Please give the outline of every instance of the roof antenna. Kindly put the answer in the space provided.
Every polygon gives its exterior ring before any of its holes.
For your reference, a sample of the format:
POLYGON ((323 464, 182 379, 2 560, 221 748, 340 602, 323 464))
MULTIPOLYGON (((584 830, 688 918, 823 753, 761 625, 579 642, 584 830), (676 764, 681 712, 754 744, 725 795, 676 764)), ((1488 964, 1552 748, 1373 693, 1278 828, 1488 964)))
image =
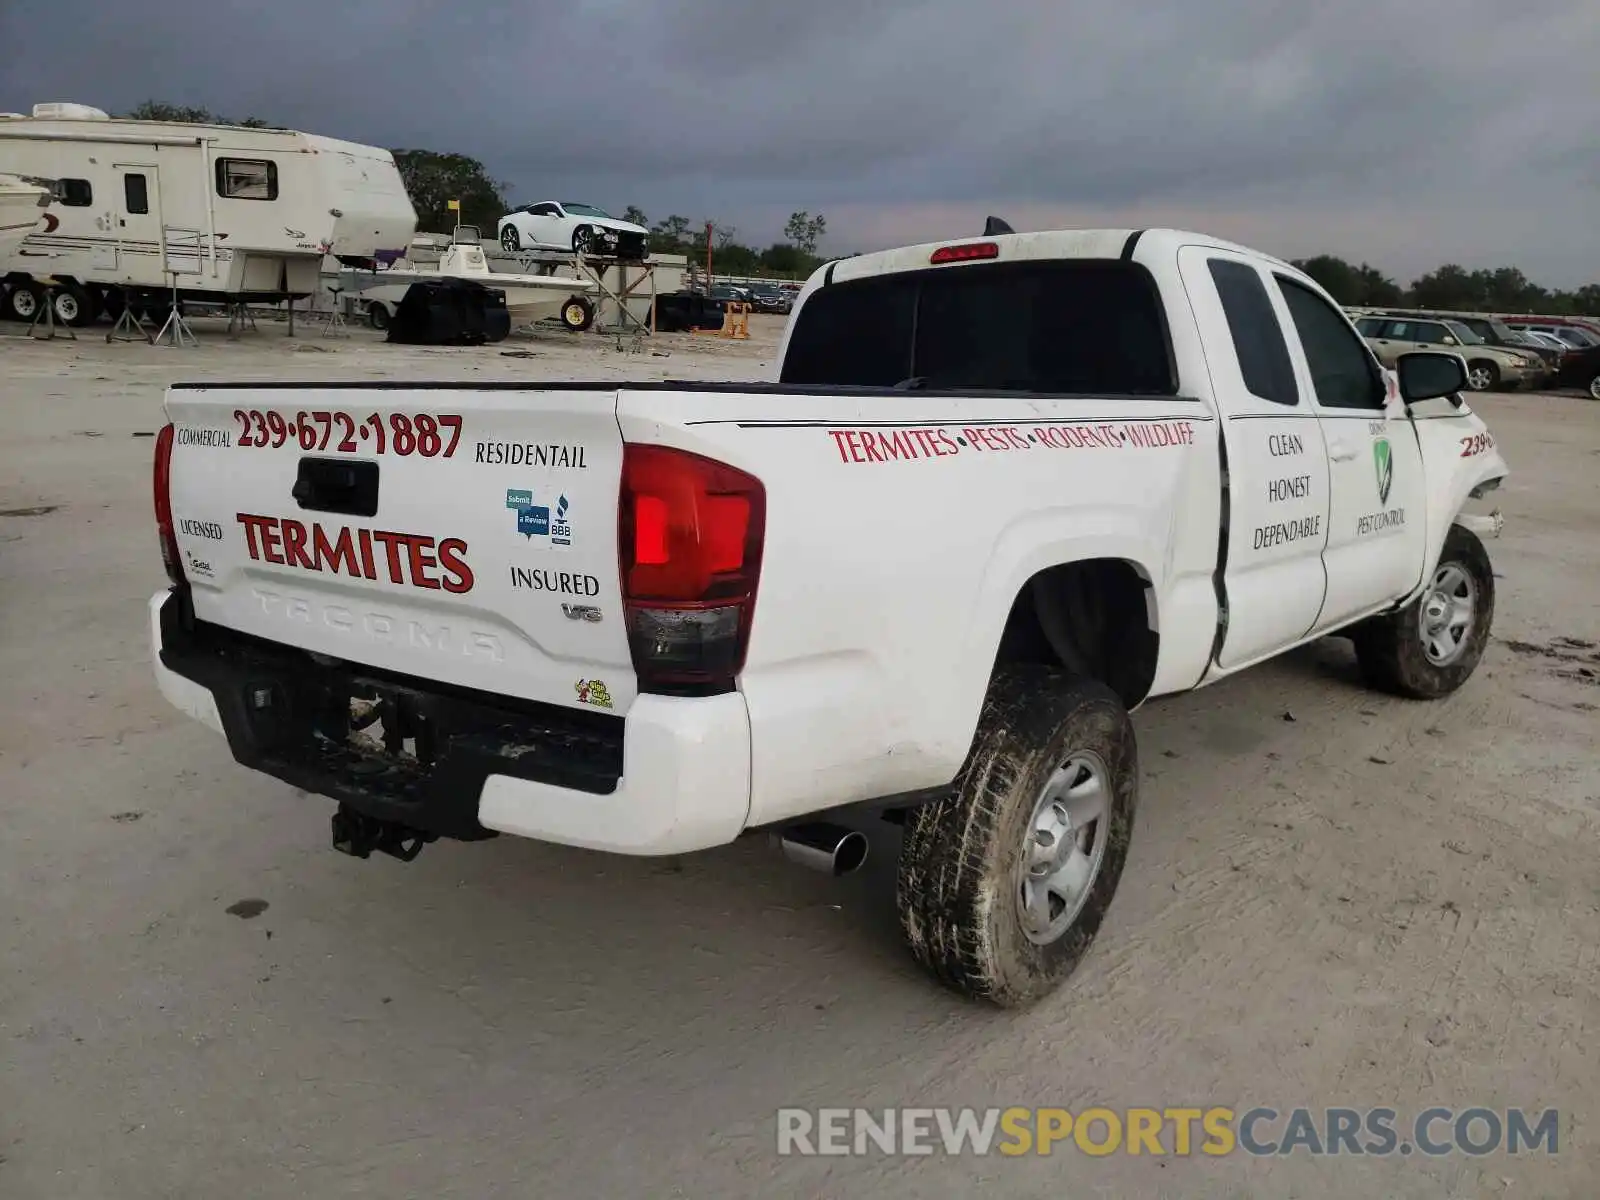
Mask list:
POLYGON ((983 236, 991 236, 1012 234, 1016 232, 1007 222, 1000 218, 992 215, 987 217, 983 232, 983 236))

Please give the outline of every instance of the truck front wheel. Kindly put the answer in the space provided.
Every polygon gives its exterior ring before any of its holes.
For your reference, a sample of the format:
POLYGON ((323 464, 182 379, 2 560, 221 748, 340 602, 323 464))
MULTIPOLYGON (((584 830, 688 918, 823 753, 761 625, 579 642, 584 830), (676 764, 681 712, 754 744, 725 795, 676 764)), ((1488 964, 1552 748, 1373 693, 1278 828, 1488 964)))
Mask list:
POLYGON ((1044 666, 1000 667, 991 683, 972 750, 950 796, 927 803, 908 814, 898 871, 897 903, 902 931, 913 954, 939 981, 958 992, 1008 1008, 1029 1004, 1069 977, 1091 945, 1117 887, 1126 859, 1137 799, 1138 771, 1135 735, 1124 705, 1109 688, 1044 666))
POLYGON ((1488 555, 1477 535, 1460 525, 1452 524, 1439 559, 1422 594, 1401 610, 1365 622, 1352 632, 1361 672, 1372 687, 1417 699, 1435 699, 1455 691, 1472 675, 1482 656, 1490 634, 1495 604, 1494 576, 1488 555))

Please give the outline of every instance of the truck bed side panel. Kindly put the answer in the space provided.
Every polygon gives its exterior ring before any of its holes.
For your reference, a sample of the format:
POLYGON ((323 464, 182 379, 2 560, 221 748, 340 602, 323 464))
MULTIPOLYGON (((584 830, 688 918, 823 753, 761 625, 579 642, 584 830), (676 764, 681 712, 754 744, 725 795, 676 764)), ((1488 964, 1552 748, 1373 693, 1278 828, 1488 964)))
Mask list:
MULTIPOLYGON (((1209 610, 1218 486, 1215 423, 1203 404, 1184 398, 988 398, 910 394, 820 395, 621 392, 618 417, 627 440, 662 441, 722 459, 761 478, 767 490, 767 543, 747 665, 741 678, 752 725, 752 823, 772 821, 820 807, 948 783, 967 752, 1004 623, 1016 594, 1035 572, 1058 563, 1099 555, 1134 561, 1154 583, 1158 605, 1184 588, 1209 610), (1211 521, 1212 535, 1179 560, 1172 550, 1174 520, 1185 511, 1211 521)), ((1215 625, 1191 621, 1186 637, 1208 647, 1215 625)))

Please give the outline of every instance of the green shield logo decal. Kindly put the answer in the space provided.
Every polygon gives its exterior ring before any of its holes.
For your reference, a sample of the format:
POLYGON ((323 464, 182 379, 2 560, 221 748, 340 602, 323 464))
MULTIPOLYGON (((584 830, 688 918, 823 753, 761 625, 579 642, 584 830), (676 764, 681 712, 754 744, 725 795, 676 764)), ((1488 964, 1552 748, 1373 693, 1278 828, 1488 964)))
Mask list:
POLYGON ((1380 504, 1386 504, 1392 485, 1393 466, 1390 442, 1386 439, 1378 439, 1374 444, 1373 451, 1380 504))

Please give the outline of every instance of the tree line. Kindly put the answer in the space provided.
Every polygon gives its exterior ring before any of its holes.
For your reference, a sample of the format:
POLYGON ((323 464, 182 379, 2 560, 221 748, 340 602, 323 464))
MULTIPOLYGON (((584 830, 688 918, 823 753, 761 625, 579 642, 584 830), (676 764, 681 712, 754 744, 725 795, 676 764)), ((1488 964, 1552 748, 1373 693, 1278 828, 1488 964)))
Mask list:
POLYGON ((1573 291, 1551 290, 1531 281, 1516 267, 1469 270, 1457 264, 1445 264, 1423 275, 1404 287, 1367 263, 1356 265, 1331 255, 1322 255, 1292 263, 1322 286, 1340 304, 1349 306, 1398 307, 1455 311, 1581 315, 1600 315, 1600 284, 1590 284, 1573 291))
MULTIPOLYGON (((1432 308, 1451 310, 1600 315, 1600 284, 1590 284, 1574 291, 1552 290, 1531 282, 1517 267, 1471 270, 1447 263, 1403 286, 1366 262, 1356 265, 1330 254, 1293 262, 1342 305, 1432 308)), ((705 262, 709 224, 713 267, 717 274, 737 276, 760 275, 803 278, 819 265, 818 244, 827 231, 824 215, 800 211, 791 214, 781 240, 760 248, 739 242, 737 227, 673 214, 652 223, 638 206, 628 206, 621 218, 651 229, 651 249, 663 254, 683 254, 696 264, 705 262)), ((493 238, 499 217, 509 210, 509 185, 492 179, 482 162, 467 155, 398 147, 391 150, 423 231, 448 232, 457 221, 475 226, 493 238), (450 200, 460 201, 459 215, 447 206, 450 200)), ((232 121, 203 109, 147 101, 124 115, 136 119, 274 127, 256 117, 232 121)))

